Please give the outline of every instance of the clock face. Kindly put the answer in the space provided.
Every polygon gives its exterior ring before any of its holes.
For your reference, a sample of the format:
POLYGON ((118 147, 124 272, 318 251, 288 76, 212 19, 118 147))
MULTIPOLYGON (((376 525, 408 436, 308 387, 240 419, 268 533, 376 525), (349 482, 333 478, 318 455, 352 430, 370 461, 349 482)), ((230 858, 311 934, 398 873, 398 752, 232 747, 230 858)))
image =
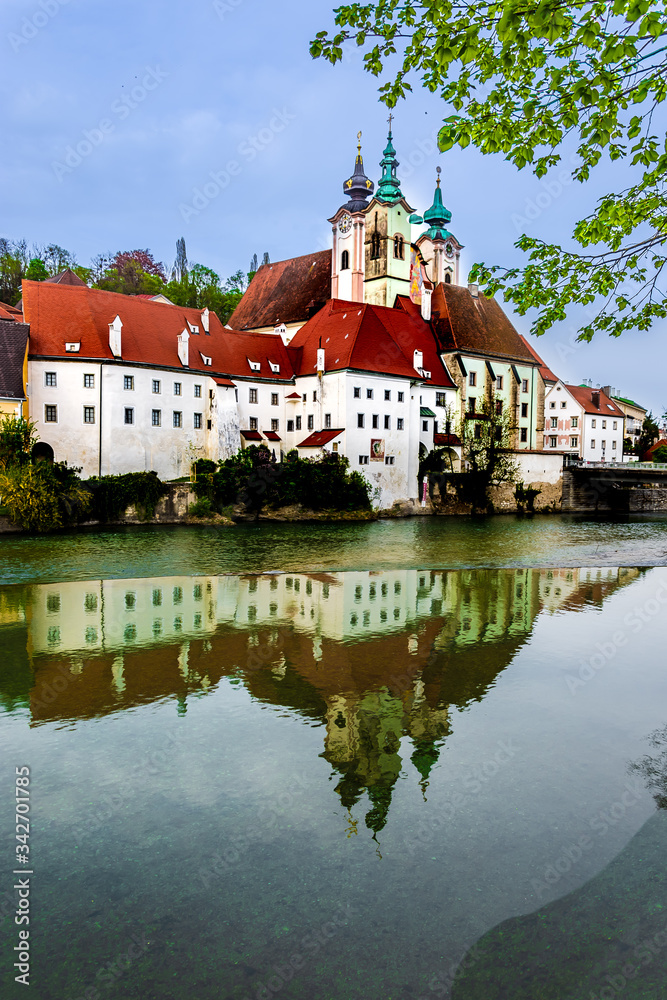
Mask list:
POLYGON ((346 234, 350 231, 352 223, 349 215, 344 215, 341 219, 339 225, 339 229, 342 234, 346 234))
POLYGON ((446 256, 451 259, 454 255, 454 249, 452 244, 451 243, 447 243, 445 249, 446 256))

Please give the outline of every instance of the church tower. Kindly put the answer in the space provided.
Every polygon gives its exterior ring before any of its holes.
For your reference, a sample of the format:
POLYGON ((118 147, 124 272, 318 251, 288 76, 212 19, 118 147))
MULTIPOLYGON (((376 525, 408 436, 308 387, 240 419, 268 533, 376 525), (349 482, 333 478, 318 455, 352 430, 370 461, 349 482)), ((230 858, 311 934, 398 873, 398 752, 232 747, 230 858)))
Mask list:
POLYGON ((423 219, 418 216, 411 217, 414 223, 425 223, 430 227, 415 240, 426 266, 426 275, 435 287, 439 283, 459 284, 459 273, 460 253, 462 246, 447 228, 452 216, 450 211, 445 208, 442 199, 440 174, 441 168, 437 167, 437 178, 433 204, 424 214, 423 219))
POLYGON ((375 196, 366 210, 365 255, 365 279, 364 300, 369 303, 393 307, 397 294, 408 295, 410 290, 410 217, 413 211, 403 196, 397 174, 398 163, 392 140, 391 122, 394 117, 390 114, 388 140, 381 162, 382 174, 375 196))
POLYGON ((361 132, 358 132, 358 148, 353 175, 343 183, 343 192, 349 198, 328 221, 332 223, 333 237, 331 288, 331 297, 358 302, 364 302, 364 281, 365 259, 364 254, 365 232, 365 213, 368 207, 367 199, 373 192, 375 184, 365 175, 361 150, 361 132))

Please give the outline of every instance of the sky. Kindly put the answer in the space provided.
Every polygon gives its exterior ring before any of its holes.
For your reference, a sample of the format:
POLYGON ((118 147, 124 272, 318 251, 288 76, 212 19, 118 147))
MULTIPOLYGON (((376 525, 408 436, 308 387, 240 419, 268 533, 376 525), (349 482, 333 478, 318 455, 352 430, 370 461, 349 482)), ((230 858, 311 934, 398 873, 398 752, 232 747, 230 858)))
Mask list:
MULTIPOLYGON (((326 0, 188 0, 2 0, 0 7, 0 87, 2 138, 0 161, 0 236, 41 245, 59 243, 86 265, 95 254, 147 247, 171 268, 177 239, 184 236, 189 260, 209 266, 224 278, 239 269, 248 270, 253 253, 276 261, 331 246, 330 217, 343 202, 342 182, 353 171, 357 132, 361 130, 366 173, 377 183, 389 112, 378 100, 378 81, 363 70, 361 51, 353 46, 336 67, 310 57, 309 42, 320 29, 332 28, 332 5, 326 0)), ((437 154, 436 132, 450 108, 416 85, 413 94, 396 108, 393 130, 403 194, 419 214, 431 205, 437 165, 442 167, 444 201, 452 213, 451 230, 463 244, 462 281, 475 260, 515 267, 526 258, 513 245, 523 231, 566 246, 575 221, 589 213, 603 193, 621 187, 619 169, 603 165, 587 185, 570 182, 567 160, 542 181, 495 156, 485 156, 472 148, 437 154)), ((667 388, 663 388, 665 321, 658 321, 648 333, 625 333, 619 340, 598 334, 591 345, 576 343, 576 330, 585 317, 577 311, 534 344, 544 359, 565 382, 609 384, 661 415, 667 408, 667 388)), ((533 316, 517 316, 505 305, 518 330, 527 335, 533 316)))

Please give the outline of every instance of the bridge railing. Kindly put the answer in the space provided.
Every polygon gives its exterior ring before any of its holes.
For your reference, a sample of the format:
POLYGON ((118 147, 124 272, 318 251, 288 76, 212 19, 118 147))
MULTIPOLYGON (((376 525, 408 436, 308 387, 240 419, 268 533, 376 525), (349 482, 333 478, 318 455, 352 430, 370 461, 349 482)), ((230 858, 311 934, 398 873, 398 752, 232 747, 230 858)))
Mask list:
POLYGON ((625 463, 619 462, 605 462, 583 461, 572 462, 567 464, 566 468, 590 468, 636 470, 645 470, 667 472, 667 463, 641 462, 629 462, 625 463))

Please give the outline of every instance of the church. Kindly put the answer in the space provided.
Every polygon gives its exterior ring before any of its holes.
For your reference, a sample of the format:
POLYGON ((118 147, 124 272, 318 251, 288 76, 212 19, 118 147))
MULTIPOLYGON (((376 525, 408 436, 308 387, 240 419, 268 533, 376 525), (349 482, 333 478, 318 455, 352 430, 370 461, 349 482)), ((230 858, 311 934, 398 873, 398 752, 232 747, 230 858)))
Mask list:
POLYGON ((30 329, 29 356, 30 412, 47 453, 82 468, 84 476, 154 469, 163 480, 188 474, 194 458, 225 459, 241 447, 265 444, 278 458, 295 448, 302 457, 316 457, 326 451, 344 456, 372 485, 374 506, 386 507, 399 500, 417 499, 419 460, 437 447, 453 469, 460 468, 462 423, 490 411, 509 415, 524 480, 539 480, 543 443, 545 382, 541 362, 496 303, 460 280, 460 242, 450 230, 451 214, 444 204, 439 169, 431 206, 418 215, 402 192, 391 121, 377 185, 366 174, 359 142, 352 174, 342 182, 344 201, 331 215, 332 249, 260 266, 226 327, 213 313, 61 282, 23 282, 23 312, 30 329))

